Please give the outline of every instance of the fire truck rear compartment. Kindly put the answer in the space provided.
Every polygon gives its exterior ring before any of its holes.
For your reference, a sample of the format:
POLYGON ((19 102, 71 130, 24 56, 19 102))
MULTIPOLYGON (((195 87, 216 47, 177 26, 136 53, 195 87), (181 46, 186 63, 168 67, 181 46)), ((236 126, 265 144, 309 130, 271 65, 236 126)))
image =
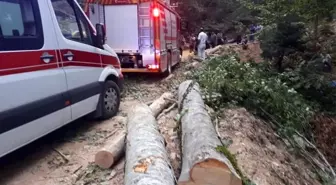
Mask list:
POLYGON ((128 54, 127 54, 121 53, 123 54, 118 54, 119 59, 121 63, 121 67, 124 68, 145 68, 145 66, 143 66, 143 62, 142 55, 138 54, 132 54, 134 55, 128 54))

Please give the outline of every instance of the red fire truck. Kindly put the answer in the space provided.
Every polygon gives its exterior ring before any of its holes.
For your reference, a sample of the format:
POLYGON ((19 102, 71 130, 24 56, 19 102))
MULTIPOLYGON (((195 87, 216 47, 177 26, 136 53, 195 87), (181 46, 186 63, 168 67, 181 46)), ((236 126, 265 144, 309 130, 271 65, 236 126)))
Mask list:
POLYGON ((115 50, 119 57, 122 68, 122 72, 146 72, 163 73, 170 74, 173 67, 181 61, 180 30, 180 17, 167 3, 160 0, 87 0, 84 9, 93 24, 102 23, 106 26, 106 43, 115 50))

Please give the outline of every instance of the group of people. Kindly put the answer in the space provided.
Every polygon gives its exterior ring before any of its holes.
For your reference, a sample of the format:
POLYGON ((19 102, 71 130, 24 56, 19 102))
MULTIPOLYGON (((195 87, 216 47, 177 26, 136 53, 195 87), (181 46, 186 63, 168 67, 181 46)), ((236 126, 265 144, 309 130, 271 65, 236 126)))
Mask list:
POLYGON ((193 51, 196 55, 196 52, 200 58, 204 60, 206 56, 205 55, 205 50, 208 48, 213 48, 219 45, 222 45, 226 43, 227 41, 226 37, 221 33, 219 31, 217 34, 214 32, 210 33, 206 33, 201 27, 199 34, 196 37, 192 35, 189 40, 189 49, 192 54, 193 51))
MULTIPOLYGON (((209 33, 206 33, 202 27, 200 31, 197 36, 191 35, 189 39, 189 49, 192 54, 192 52, 198 55, 201 59, 205 59, 205 50, 209 48, 213 48, 219 45, 222 45, 227 43, 228 41, 227 37, 223 35, 223 34, 219 32, 217 33, 213 32, 209 33)), ((249 29, 250 33, 251 34, 245 36, 239 35, 233 41, 237 43, 237 44, 241 44, 243 45, 243 49, 247 49, 247 45, 249 41, 254 43, 255 35, 258 31, 262 29, 261 25, 256 25, 252 24, 249 29)))

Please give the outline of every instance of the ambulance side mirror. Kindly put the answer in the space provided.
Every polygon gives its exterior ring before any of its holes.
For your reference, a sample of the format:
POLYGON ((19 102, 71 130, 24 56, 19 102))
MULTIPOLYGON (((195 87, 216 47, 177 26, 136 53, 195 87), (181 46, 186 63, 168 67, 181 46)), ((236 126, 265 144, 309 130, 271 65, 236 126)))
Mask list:
POLYGON ((103 46, 105 43, 105 36, 106 38, 105 28, 103 24, 98 24, 100 23, 96 24, 96 33, 97 31, 96 40, 96 46, 102 48, 103 48, 103 46))

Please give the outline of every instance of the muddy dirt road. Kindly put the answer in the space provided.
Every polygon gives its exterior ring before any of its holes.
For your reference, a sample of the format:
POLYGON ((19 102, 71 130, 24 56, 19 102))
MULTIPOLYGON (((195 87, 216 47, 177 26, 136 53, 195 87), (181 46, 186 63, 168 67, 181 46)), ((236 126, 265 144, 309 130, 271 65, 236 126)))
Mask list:
MULTIPOLYGON (((162 93, 172 90, 179 84, 179 81, 173 80, 151 75, 133 75, 125 77, 125 90, 123 93, 122 102, 118 116, 102 122, 92 121, 85 119, 81 119, 64 127, 5 157, 0 160, 0 185, 20 185, 24 184, 35 185, 54 185, 87 184, 123 184, 123 159, 114 169, 102 171, 93 164, 94 154, 100 149, 107 139, 113 139, 121 129, 125 127, 124 118, 128 110, 135 103, 140 102, 150 102, 161 96, 162 93)), ((166 115, 163 119, 168 124, 174 124, 172 113, 171 120, 166 115)), ((167 128, 163 128, 167 133, 174 135, 174 130, 167 128)), ((174 70, 175 75, 181 72, 181 65, 174 70)), ((167 134, 166 139, 171 139, 167 134)), ((176 156, 178 152, 173 152, 176 156)))

